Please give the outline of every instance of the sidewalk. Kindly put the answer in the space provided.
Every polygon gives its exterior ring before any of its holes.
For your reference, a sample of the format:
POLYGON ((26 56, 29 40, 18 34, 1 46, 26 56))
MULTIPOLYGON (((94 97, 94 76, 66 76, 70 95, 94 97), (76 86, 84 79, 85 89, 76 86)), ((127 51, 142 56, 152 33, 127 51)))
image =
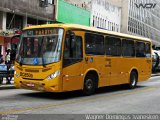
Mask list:
POLYGON ((4 77, 3 82, 4 83, 0 84, 0 90, 4 88, 5 89, 10 88, 14 88, 14 80, 12 78, 11 83, 12 84, 6 84, 6 79, 4 77))

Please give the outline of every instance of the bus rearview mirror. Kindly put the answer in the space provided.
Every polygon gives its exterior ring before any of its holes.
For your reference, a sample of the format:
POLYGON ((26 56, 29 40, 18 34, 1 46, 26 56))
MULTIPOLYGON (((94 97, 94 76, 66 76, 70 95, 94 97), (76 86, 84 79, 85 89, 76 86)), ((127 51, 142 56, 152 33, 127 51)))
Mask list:
POLYGON ((71 30, 69 30, 68 33, 69 35, 68 40, 66 37, 66 43, 67 47, 71 49, 74 48, 76 40, 75 42, 75 33, 71 30))

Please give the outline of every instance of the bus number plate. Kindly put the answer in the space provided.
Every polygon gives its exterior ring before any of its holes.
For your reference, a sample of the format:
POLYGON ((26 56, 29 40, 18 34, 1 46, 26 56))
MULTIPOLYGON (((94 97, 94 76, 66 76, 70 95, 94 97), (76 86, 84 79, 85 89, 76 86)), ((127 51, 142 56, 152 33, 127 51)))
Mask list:
POLYGON ((33 78, 33 74, 28 73, 20 72, 20 76, 24 77, 25 78, 33 78))
POLYGON ((29 87, 34 87, 36 86, 32 83, 27 83, 26 85, 29 87))

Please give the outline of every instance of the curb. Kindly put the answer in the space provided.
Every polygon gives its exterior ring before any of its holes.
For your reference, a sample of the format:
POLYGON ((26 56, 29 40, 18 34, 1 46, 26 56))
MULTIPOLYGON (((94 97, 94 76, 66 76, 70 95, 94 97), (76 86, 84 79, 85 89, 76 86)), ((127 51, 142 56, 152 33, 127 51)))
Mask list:
POLYGON ((1 85, 0 83, 0 90, 1 90, 5 89, 3 90, 8 89, 14 89, 15 88, 14 85, 14 81, 12 79, 11 84, 6 84, 6 80, 5 79, 1 85))
POLYGON ((160 76, 160 74, 152 74, 151 77, 153 77, 160 76))
POLYGON ((3 84, 0 85, 0 90, 12 89, 16 89, 14 85, 14 84, 9 85, 3 84))

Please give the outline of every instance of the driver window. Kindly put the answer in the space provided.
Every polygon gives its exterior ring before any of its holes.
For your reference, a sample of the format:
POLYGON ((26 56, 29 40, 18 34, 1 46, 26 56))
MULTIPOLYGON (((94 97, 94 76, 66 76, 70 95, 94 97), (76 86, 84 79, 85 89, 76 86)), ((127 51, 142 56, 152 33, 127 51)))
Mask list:
POLYGON ((83 56, 82 47, 82 38, 80 36, 76 36, 75 39, 74 43, 71 43, 75 45, 73 46, 75 47, 71 48, 66 47, 68 46, 66 41, 68 41, 66 40, 70 38, 66 38, 65 42, 64 51, 64 58, 63 56, 64 60, 64 66, 68 66, 68 65, 76 63, 82 60, 83 56))

